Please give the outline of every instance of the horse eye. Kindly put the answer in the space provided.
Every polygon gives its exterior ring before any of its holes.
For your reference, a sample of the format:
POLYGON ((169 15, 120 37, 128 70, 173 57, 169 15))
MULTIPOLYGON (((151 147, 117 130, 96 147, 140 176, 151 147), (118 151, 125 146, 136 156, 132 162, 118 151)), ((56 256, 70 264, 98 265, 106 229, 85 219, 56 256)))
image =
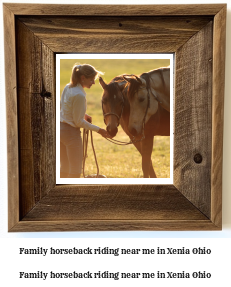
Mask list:
POLYGON ((146 99, 144 98, 140 98, 138 99, 140 103, 141 102, 142 102, 146 99))
POLYGON ((102 101, 103 104, 106 104, 107 102, 106 98, 105 100, 104 98, 102 101))

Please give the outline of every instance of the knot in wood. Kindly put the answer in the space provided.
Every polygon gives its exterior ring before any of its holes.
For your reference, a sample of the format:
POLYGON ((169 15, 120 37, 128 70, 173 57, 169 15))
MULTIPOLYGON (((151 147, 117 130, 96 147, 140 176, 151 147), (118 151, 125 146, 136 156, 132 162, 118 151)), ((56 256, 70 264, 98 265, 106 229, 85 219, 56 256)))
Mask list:
POLYGON ((202 161, 202 155, 198 153, 194 155, 194 162, 198 164, 200 164, 202 161))
POLYGON ((51 98, 51 94, 52 96, 51 92, 49 92, 45 90, 43 90, 40 94, 41 96, 47 98, 51 98))

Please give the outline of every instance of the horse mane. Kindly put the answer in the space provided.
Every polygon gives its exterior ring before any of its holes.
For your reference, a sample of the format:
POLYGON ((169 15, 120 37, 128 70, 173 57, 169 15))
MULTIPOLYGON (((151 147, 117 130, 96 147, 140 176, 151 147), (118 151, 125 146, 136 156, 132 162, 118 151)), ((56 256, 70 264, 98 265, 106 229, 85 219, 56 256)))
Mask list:
MULTIPOLYGON (((163 76, 163 72, 168 69, 170 68, 168 67, 160 67, 162 68, 155 69, 148 72, 143 73, 138 77, 140 77, 146 81, 146 89, 150 89, 150 81, 151 75, 155 73, 159 73, 163 83, 164 86, 165 84, 163 76)), ((129 82, 128 97, 131 99, 135 98, 134 97, 134 95, 139 89, 142 84, 137 80, 137 76, 135 75, 126 75, 128 76, 132 76, 132 77, 129 82)))
POLYGON ((120 76, 116 76, 116 77, 112 79, 110 83, 114 82, 119 83, 124 81, 123 75, 118 75, 120 76))
POLYGON ((114 78, 106 85, 106 87, 105 88, 109 94, 110 95, 112 95, 117 94, 117 93, 119 89, 118 84, 117 86, 117 82, 121 81, 120 80, 120 77, 119 76, 114 78))
MULTIPOLYGON (((134 75, 130 80, 129 82, 128 97, 131 99, 133 99, 134 95, 139 89, 142 84, 138 81, 136 77, 138 77, 134 75)), ((149 88, 150 86, 150 78, 149 73, 144 73, 139 76, 142 78, 146 81, 146 88, 149 88)))
POLYGON ((117 76, 110 81, 105 88, 109 94, 110 95, 115 95, 119 90, 120 92, 119 85, 117 84, 124 82, 124 80, 123 75, 118 75, 120 76, 117 76))

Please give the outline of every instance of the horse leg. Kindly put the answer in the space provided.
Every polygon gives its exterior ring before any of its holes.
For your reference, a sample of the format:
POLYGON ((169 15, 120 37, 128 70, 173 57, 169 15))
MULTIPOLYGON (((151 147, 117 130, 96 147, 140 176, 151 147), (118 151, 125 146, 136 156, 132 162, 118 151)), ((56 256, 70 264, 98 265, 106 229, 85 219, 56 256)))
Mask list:
MULTIPOLYGON (((156 178, 156 176, 153 166, 152 161, 152 159, 150 163, 149 174, 150 178, 156 178)), ((134 144, 134 145, 140 153, 142 157, 142 149, 141 142, 136 142, 132 144, 134 144)))
MULTIPOLYGON (((149 172, 150 176, 150 178, 157 178, 156 174, 154 170, 151 158, 151 156, 150 154, 150 162, 151 160, 149 172)), ((154 140, 154 136, 152 139, 152 142, 151 153, 152 155, 153 144, 154 140)))
POLYGON ((149 178, 149 175, 154 178, 156 178, 156 175, 152 165, 151 157, 153 146, 153 137, 148 137, 150 138, 145 138, 142 142, 142 147, 141 152, 142 150, 142 163, 143 177, 145 178, 149 178))
POLYGON ((149 172, 150 178, 157 178, 156 174, 153 167, 152 160, 150 160, 151 162, 150 163, 150 167, 149 172))

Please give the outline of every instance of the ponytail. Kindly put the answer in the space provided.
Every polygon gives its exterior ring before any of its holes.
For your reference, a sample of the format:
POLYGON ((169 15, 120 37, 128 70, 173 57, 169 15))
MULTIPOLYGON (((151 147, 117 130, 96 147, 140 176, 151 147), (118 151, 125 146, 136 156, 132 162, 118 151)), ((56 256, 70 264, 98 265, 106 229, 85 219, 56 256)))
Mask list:
POLYGON ((82 64, 84 65, 76 64, 75 64, 72 69, 72 73, 70 81, 70 87, 74 87, 78 84, 80 84, 81 80, 81 76, 83 75, 87 78, 95 77, 95 79, 100 75, 104 74, 103 73, 97 70, 92 66, 88 64, 82 64))

